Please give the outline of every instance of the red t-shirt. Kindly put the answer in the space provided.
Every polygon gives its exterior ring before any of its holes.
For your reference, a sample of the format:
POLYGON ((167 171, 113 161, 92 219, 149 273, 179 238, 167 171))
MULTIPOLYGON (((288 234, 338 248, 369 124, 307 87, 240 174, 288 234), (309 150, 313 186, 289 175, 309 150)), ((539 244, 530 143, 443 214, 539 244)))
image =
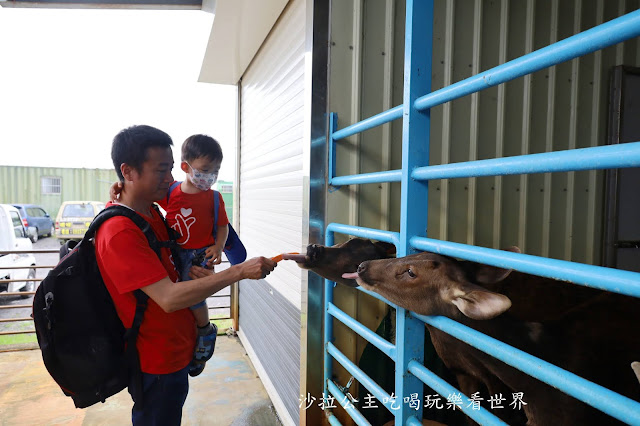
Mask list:
MULTIPOLYGON (((182 236, 178 241, 181 247, 187 249, 197 249, 213 245, 215 241, 213 234, 214 203, 213 190, 202 191, 195 194, 183 193, 181 185, 177 185, 170 195, 168 203, 166 197, 157 202, 166 212, 166 218, 169 225, 182 236)), ((229 223, 222 196, 218 191, 219 203, 218 218, 216 226, 223 226, 229 223)))
MULTIPOLYGON (((174 282, 178 282, 178 274, 175 269, 169 248, 161 248, 162 262, 151 248, 143 232, 127 217, 115 217, 106 221, 98 230, 95 242, 97 262, 105 284, 113 300, 120 319, 128 329, 132 324, 136 305, 136 300, 133 291, 157 282, 168 276, 174 282)), ((146 309, 137 340, 137 347, 143 372, 151 374, 167 374, 175 372, 187 366, 192 359, 196 338, 196 328, 194 316, 188 307, 168 314, 150 298, 146 309)), ((153 209, 151 217, 139 213, 151 226, 158 239, 162 241, 168 240, 168 234, 162 219, 153 209)))

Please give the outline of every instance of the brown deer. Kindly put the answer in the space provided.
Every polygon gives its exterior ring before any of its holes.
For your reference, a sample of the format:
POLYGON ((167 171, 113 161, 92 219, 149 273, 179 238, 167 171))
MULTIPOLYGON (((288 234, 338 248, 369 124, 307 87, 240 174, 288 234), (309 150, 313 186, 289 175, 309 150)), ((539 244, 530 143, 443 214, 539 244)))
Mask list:
MULTIPOLYGON (((344 279, 354 279, 366 289, 377 292, 395 304, 422 315, 443 315, 625 395, 637 399, 639 395, 638 383, 628 371, 629 365, 640 350, 640 340, 634 335, 640 319, 640 302, 636 298, 576 287, 571 309, 573 286, 556 281, 472 263, 430 253, 422 253, 395 259, 366 261, 361 264, 355 274, 345 274, 344 279), (490 290, 500 288, 510 296, 490 290)), ((614 424, 615 420, 577 400, 462 342, 427 324, 435 348, 442 360, 458 377, 461 389, 466 395, 486 388, 491 396, 498 393, 524 392, 525 403, 524 410, 529 425, 614 424)), ((504 411, 507 421, 518 423, 517 418, 504 411)))

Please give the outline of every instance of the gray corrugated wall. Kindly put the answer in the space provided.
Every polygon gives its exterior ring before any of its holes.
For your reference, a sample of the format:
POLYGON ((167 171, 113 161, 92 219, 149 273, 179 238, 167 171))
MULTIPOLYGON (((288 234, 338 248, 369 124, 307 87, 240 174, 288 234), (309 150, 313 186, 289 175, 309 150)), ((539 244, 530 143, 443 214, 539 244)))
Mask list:
MULTIPOLYGON (((637 64, 639 60, 637 39, 627 43, 585 56, 458 100, 433 110, 431 164, 527 154, 601 145, 605 144, 609 72, 612 66, 622 63, 637 64)), ((499 248, 516 244, 526 253, 587 263, 600 263, 602 230, 603 173, 591 171, 494 178, 462 179, 435 182, 430 189, 430 200, 439 204, 430 206, 429 235, 437 238, 499 248)), ((434 46, 434 90, 443 87, 448 78, 452 83, 587 29, 637 8, 638 1, 575 0, 469 1, 436 2, 436 16, 444 16, 445 20, 436 20, 437 41, 434 46)))
POLYGON ((299 417, 298 403, 299 391, 300 328, 300 311, 277 292, 273 292, 270 286, 264 281, 249 281, 240 283, 239 299, 240 313, 240 326, 242 331, 251 344, 264 367, 268 369, 270 380, 280 395, 289 413, 297 424, 299 417))
MULTIPOLYGON (((432 109, 430 165, 601 145, 605 143, 609 74, 612 66, 622 64, 636 66, 640 64, 640 42, 631 41, 582 57, 432 109)), ((428 235, 435 238, 498 248, 516 244, 526 253, 595 264, 600 263, 602 230, 603 173, 582 172, 432 181, 430 187, 428 235)), ((436 90, 636 9, 640 6, 638 0, 435 0, 432 90, 436 90)), ((402 102, 404 1, 353 1, 334 3, 334 18, 341 23, 332 26, 330 109, 339 113, 339 129, 402 102), (392 101, 385 104, 387 87, 391 92, 392 101), (364 23, 359 23, 358 15, 364 17, 364 23)), ((329 195, 329 220, 377 228, 387 226, 392 230, 399 230, 399 186, 375 184, 342 189, 329 195)), ((397 121, 339 143, 338 175, 401 168, 401 122, 397 121), (390 126, 390 144, 384 141, 390 126)))

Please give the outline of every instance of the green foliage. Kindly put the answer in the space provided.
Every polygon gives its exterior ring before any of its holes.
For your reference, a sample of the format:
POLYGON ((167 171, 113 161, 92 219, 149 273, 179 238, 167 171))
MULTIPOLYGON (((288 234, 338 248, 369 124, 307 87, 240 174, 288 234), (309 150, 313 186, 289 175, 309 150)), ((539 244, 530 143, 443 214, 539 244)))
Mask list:
POLYGON ((37 343, 36 333, 32 333, 28 334, 6 335, 0 336, 0 347, 6 345, 24 344, 33 343, 37 343))

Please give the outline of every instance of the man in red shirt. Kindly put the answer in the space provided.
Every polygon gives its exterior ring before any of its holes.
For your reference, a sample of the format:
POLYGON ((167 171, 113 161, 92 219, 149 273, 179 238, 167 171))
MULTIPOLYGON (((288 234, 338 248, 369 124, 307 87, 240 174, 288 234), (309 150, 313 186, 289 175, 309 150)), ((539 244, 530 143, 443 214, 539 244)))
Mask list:
MULTIPOLYGON (((137 346, 143 378, 143 405, 136 401, 132 410, 133 425, 180 425, 183 406, 188 392, 188 365, 192 359, 196 338, 196 324, 190 306, 242 279, 262 279, 276 267, 275 261, 262 257, 254 258, 215 274, 203 268, 193 267, 191 274, 193 279, 176 285, 178 277, 169 248, 161 249, 161 260, 152 249, 143 233, 132 221, 124 217, 115 217, 105 222, 97 232, 95 242, 97 262, 104 281, 125 327, 131 327, 136 305, 134 290, 141 289, 149 298, 137 339, 137 346)), ((149 126, 134 126, 123 130, 114 138, 112 146, 112 159, 117 173, 123 184, 118 203, 132 209, 147 221, 160 241, 168 241, 168 234, 162 218, 152 206, 153 202, 166 196, 168 188, 173 180, 171 172, 173 165, 172 140, 166 133, 149 126)))

